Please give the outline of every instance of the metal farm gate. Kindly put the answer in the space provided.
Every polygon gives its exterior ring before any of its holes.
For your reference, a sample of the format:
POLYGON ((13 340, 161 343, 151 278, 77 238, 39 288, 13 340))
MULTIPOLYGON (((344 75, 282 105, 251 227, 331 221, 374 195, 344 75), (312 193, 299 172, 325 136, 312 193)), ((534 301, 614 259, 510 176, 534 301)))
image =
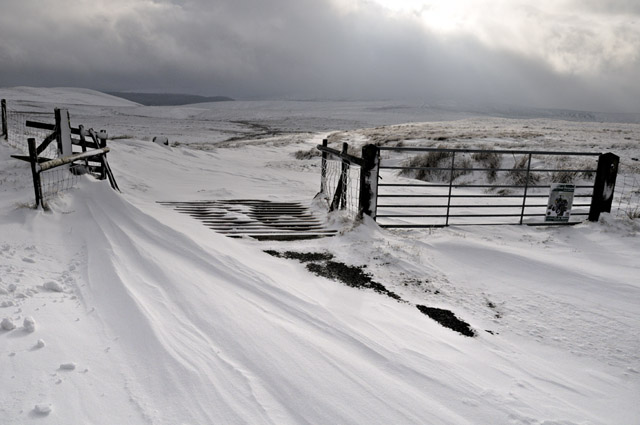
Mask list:
POLYGON ((355 202, 359 216, 365 214, 374 218, 381 227, 395 228, 442 227, 452 225, 504 225, 523 224, 530 225, 577 224, 586 218, 596 222, 601 212, 610 212, 619 159, 616 155, 609 153, 470 149, 427 148, 423 147, 381 147, 369 145, 362 148, 362 159, 346 154, 347 146, 343 146, 342 152, 328 148, 326 142, 317 148, 323 152, 323 188, 327 187, 325 176, 328 162, 342 163, 342 176, 334 190, 325 193, 331 201, 331 208, 335 210, 338 200, 345 196, 342 190, 357 185, 352 191, 360 196, 355 202), (554 221, 548 220, 550 192, 558 187, 571 191, 570 217, 554 221), (352 165, 358 167, 358 181, 350 182, 349 169, 352 165))

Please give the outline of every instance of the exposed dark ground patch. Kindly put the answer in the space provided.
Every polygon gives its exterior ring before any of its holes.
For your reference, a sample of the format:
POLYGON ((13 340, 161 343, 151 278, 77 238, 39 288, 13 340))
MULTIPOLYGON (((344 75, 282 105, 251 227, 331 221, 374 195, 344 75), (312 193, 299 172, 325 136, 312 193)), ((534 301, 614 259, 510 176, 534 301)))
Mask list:
MULTIPOLYGON (((365 266, 352 266, 333 260, 334 256, 327 252, 310 252, 306 253, 290 251, 280 252, 273 250, 264 250, 265 253, 279 258, 294 259, 306 264, 306 269, 315 274, 333 280, 339 281, 348 286, 360 289, 364 288, 369 289, 403 303, 408 303, 397 294, 389 290, 383 285, 373 280, 371 275, 363 270, 365 266)), ((477 335, 469 324, 457 318, 452 311, 420 305, 416 305, 419 311, 446 327, 469 337, 473 337, 477 335)))
POLYGON ((377 282, 373 281, 370 274, 364 272, 361 267, 347 265, 343 263, 330 260, 323 263, 311 263, 306 266, 308 270, 317 275, 342 282, 349 287, 360 288, 368 288, 394 299, 398 301, 404 302, 399 295, 389 290, 383 285, 377 282))
POLYGON ((265 250, 264 252, 268 254, 279 258, 294 259, 304 263, 313 262, 329 261, 334 258, 332 254, 326 252, 322 253, 303 253, 299 252, 291 251, 280 252, 272 250, 265 250))
POLYGON ((497 310, 497 306, 492 302, 488 300, 487 301, 487 307, 495 311, 494 317, 497 319, 499 319, 502 317, 501 313, 497 310))
POLYGON ((457 318, 454 313, 448 310, 437 308, 428 307, 423 305, 416 305, 417 309, 421 312, 444 326, 453 330, 465 336, 471 337, 475 337, 475 332, 470 328, 469 324, 457 318))
POLYGON ((250 139, 259 139, 292 133, 293 132, 272 127, 264 123, 248 121, 249 120, 236 120, 230 122, 248 127, 250 130, 248 134, 244 134, 232 137, 223 142, 231 142, 250 139))

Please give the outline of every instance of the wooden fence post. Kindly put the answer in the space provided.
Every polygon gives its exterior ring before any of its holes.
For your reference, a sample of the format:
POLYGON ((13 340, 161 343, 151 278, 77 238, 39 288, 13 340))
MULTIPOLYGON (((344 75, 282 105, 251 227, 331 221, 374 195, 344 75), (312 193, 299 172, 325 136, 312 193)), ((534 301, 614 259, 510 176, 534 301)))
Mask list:
MULTIPOLYGON (((343 158, 341 166, 341 179, 343 186, 341 193, 341 197, 340 202, 341 206, 340 209, 347 209, 347 194, 349 183, 349 174, 350 164, 343 158)), ((343 156, 348 154, 348 144, 343 142, 342 152, 343 156)))
MULTIPOLYGON (((342 163, 340 177, 338 182, 332 203, 330 208, 330 212, 336 209, 346 209, 346 201, 348 185, 348 175, 349 165, 346 160, 342 159, 342 163)), ((348 151, 348 145, 345 141, 342 148, 342 154, 346 155, 348 151)))
POLYGON ((610 212, 612 204, 618 168, 619 162, 619 157, 612 153, 606 153, 599 156, 596 176, 594 186, 593 194, 588 219, 590 221, 598 221, 601 212, 610 212))
POLYGON ((68 110, 64 109, 55 108, 54 113, 55 113, 56 129, 57 140, 59 156, 68 156, 73 154, 72 147, 70 121, 68 110))
MULTIPOLYGON (((88 151, 87 150, 87 145, 84 126, 81 123, 78 128, 80 140, 80 145, 83 153, 88 151)), ((88 158, 84 160, 86 172, 90 171, 89 170, 89 165, 88 158)))
POLYGON ((378 175, 379 171, 379 150, 377 146, 370 144, 362 147, 362 154, 363 164, 361 167, 359 200, 359 209, 358 214, 361 219, 363 215, 368 215, 375 220, 376 216, 377 202, 378 175))
MULTIPOLYGON (((100 180, 105 180, 107 177, 107 168, 106 155, 100 157, 101 167, 100 180)), ((107 138, 105 130, 101 130, 97 135, 98 140, 98 144, 100 148, 105 148, 107 145, 107 138)))
MULTIPOLYGON (((321 172, 321 184, 320 193, 325 193, 326 185, 327 162, 327 158, 328 154, 324 151, 322 151, 321 172)), ((322 146, 326 148, 328 145, 328 139, 323 139, 322 144, 322 146)))
POLYGON ((1 117, 2 133, 0 133, 0 135, 4 137, 5 141, 8 140, 8 130, 7 117, 6 104, 6 100, 2 99, 0 103, 1 103, 1 117))
POLYGON ((41 187, 40 176, 37 169, 38 160, 37 155, 37 151, 36 142, 35 138, 28 138, 29 161, 30 161, 31 168, 34 187, 35 196, 36 208, 42 203, 42 191, 41 187))

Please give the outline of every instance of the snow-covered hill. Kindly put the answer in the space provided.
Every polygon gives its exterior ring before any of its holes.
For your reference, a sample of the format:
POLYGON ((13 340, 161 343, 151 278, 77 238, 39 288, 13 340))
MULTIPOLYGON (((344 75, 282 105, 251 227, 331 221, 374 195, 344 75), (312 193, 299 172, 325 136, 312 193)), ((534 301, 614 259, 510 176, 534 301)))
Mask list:
POLYGON ((119 97, 110 95, 97 91, 88 89, 63 87, 59 88, 38 88, 26 87, 4 88, 0 88, 1 97, 9 101, 32 102, 47 104, 47 107, 53 107, 57 104, 62 105, 112 106, 117 107, 136 106, 138 104, 119 97))
MULTIPOLYGON (((29 209, 32 202, 31 174, 26 164, 10 158, 14 150, 0 140, 0 389, 0 423, 101 424, 321 424, 640 424, 640 262, 640 223, 622 215, 604 214, 601 221, 564 228, 507 226, 450 228, 426 231, 383 231, 368 221, 354 228, 340 216, 329 218, 343 230, 340 236, 313 241, 267 242, 228 239, 155 201, 250 198, 310 202, 320 186, 318 160, 295 160, 291 153, 312 148, 327 133, 301 132, 227 142, 218 149, 211 143, 246 130, 230 122, 230 133, 216 132, 210 121, 191 114, 181 126, 185 138, 200 141, 192 146, 163 147, 142 138, 160 133, 152 124, 174 113, 172 108, 147 108, 142 116, 138 107, 111 105, 112 116, 102 117, 75 89, 59 101, 73 106, 72 121, 128 137, 110 141, 110 162, 123 193, 116 193, 105 183, 83 177, 77 187, 52 200, 48 211, 29 209), (331 253, 337 261, 362 267, 408 302, 402 303, 373 291, 355 289, 310 273, 302 262, 267 255, 264 250, 331 253), (439 325, 416 309, 416 304, 449 309, 472 326, 477 336, 468 338, 439 325)), ((607 132, 590 125, 541 120, 537 122, 490 118, 351 131, 333 136, 361 142, 385 135, 418 138, 416 131, 474 132, 477 142, 498 144, 523 143, 591 144, 637 157, 639 126, 607 124, 607 132), (528 135, 514 139, 517 130, 528 135)), ((36 89, 34 97, 48 97, 48 90, 36 89)))

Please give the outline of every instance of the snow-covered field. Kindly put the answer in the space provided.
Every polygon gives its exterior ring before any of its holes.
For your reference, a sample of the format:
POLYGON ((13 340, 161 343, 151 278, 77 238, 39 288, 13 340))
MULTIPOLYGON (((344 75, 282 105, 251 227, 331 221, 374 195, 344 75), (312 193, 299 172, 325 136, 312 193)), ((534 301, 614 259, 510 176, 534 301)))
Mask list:
POLYGON ((144 107, 84 89, 0 89, 0 95, 16 110, 50 111, 55 106, 70 108, 72 124, 107 130, 111 137, 109 161, 123 193, 112 191, 107 183, 83 177, 75 188, 52 199, 48 211, 32 209, 33 192, 28 164, 9 158, 17 149, 0 142, 0 424, 348 424, 640 424, 640 222, 619 209, 596 222, 567 227, 452 227, 431 230, 385 231, 370 221, 355 226, 339 215, 327 218, 343 231, 339 236, 311 241, 273 242, 226 238, 204 227, 202 223, 156 202, 247 198, 310 203, 320 186, 319 159, 295 160, 293 152, 310 149, 324 137, 357 144, 390 140, 422 140, 428 144, 445 143, 537 149, 612 151, 622 157, 620 181, 639 177, 640 124, 497 117, 388 103, 318 102, 234 102, 183 107, 144 107), (264 250, 332 253, 337 261, 361 267, 407 302, 402 303, 369 290, 360 290, 311 274, 301 262, 267 255, 264 250), (416 304, 448 309, 470 324, 477 336, 465 337, 436 323, 416 309, 416 304), (154 135, 169 136, 169 148, 149 142, 154 135))

